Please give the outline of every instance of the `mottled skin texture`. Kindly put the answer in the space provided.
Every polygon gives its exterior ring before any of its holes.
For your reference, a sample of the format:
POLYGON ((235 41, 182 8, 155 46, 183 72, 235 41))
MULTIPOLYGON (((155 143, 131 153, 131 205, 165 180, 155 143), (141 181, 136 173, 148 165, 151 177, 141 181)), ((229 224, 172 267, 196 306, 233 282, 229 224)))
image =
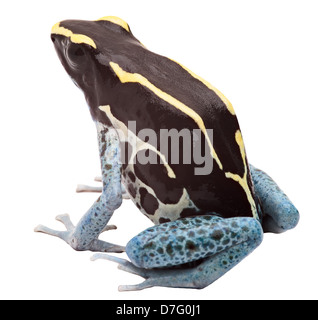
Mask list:
POLYGON ((100 196, 77 224, 73 225, 68 215, 61 215, 56 218, 66 226, 67 231, 57 231, 40 225, 34 230, 59 237, 76 250, 86 250, 106 252, 126 252, 131 261, 107 255, 95 254, 92 259, 101 258, 117 262, 122 270, 145 277, 144 283, 131 286, 121 286, 119 290, 138 290, 154 286, 194 288, 203 288, 212 283, 242 260, 260 244, 263 238, 263 232, 283 232, 296 226, 299 216, 296 208, 268 175, 248 164, 240 131, 235 113, 218 92, 176 62, 148 51, 133 37, 127 24, 118 18, 107 17, 95 22, 68 20, 56 25, 52 31, 52 39, 59 57, 68 74, 84 92, 97 130, 103 185, 100 196), (207 176, 193 176, 193 164, 186 166, 171 163, 145 166, 138 164, 132 166, 122 163, 121 152, 129 147, 128 142, 119 138, 118 129, 125 128, 128 120, 135 120, 140 129, 151 127, 157 131, 166 126, 191 129, 208 122, 216 129, 215 150, 221 159, 214 163, 213 172, 207 176), (114 228, 108 224, 113 213, 122 203, 123 187, 127 190, 135 205, 156 224, 131 239, 126 247, 99 240, 101 232, 114 228), (168 174, 169 167, 175 176, 168 174))
POLYGON ((150 228, 141 233, 130 241, 126 247, 126 251, 132 263, 145 269, 176 266, 203 259, 217 254, 239 244, 252 239, 258 242, 262 239, 262 231, 257 220, 250 218, 231 218, 225 219, 212 215, 199 216, 194 218, 185 218, 150 228))
POLYGON ((285 231, 289 229, 293 226, 297 225, 299 218, 298 212, 294 205, 272 179, 272 178, 262 171, 250 165, 250 169, 254 185, 255 191, 259 198, 262 205, 262 209, 264 217, 263 220, 263 226, 264 232, 269 232, 280 233, 285 231))

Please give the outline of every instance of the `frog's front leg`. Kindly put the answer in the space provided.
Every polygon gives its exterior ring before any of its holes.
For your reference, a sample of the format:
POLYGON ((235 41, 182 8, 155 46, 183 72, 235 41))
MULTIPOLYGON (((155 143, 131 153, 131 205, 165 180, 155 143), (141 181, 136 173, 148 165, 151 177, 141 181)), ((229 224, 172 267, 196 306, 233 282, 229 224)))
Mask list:
MULTIPOLYGON (((89 192, 96 193, 102 193, 103 189, 102 187, 91 186, 87 185, 79 184, 78 186, 77 184, 76 192, 79 193, 89 192)), ((128 193, 124 184, 122 182, 121 186, 122 192, 122 198, 125 199, 130 199, 129 193, 128 193)), ((95 181, 102 182, 102 177, 98 177, 100 176, 94 178, 95 181)))
POLYGON ((126 253, 132 262, 106 255, 95 255, 92 259, 102 258, 119 263, 121 269, 141 276, 146 279, 143 283, 131 286, 120 286, 119 290, 138 290, 154 286, 196 288, 204 288, 216 280, 236 265, 261 243, 263 235, 262 228, 259 222, 253 218, 238 217, 226 219, 211 215, 206 215, 190 218, 186 218, 171 222, 164 223, 147 229, 132 239, 126 246, 126 253))
POLYGON ((120 150, 118 137, 116 131, 97 122, 98 137, 102 171, 103 183, 102 193, 92 206, 75 227, 67 215, 57 216, 57 220, 61 221, 66 227, 67 231, 56 231, 41 225, 35 228, 35 232, 40 232, 55 236, 60 238, 66 242, 73 248, 80 251, 85 250, 108 252, 124 252, 125 247, 99 240, 98 237, 103 231, 113 228, 107 225, 113 213, 122 203, 121 178, 120 150))

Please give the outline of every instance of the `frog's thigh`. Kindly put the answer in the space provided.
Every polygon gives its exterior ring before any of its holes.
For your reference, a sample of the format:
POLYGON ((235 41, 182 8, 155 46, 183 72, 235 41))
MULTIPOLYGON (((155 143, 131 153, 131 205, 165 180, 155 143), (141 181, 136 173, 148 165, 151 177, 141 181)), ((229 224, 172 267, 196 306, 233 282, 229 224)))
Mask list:
POLYGON ((135 237, 127 244, 126 252, 133 264, 139 268, 148 269, 176 266, 191 262, 197 261, 196 267, 187 264, 176 270, 167 269, 165 276, 163 269, 159 270, 158 277, 155 276, 148 280, 149 285, 161 286, 202 288, 210 284, 232 268, 257 247, 261 243, 263 235, 262 229, 260 224, 256 219, 245 217, 240 217, 225 219, 209 215, 192 218, 186 218, 152 227, 144 231, 135 237), (168 277, 171 272, 175 273, 170 277, 168 277))
POLYGON ((262 171, 250 165, 250 169, 256 194, 260 201, 264 215, 263 224, 263 228, 265 232, 270 232, 279 233, 294 228, 297 224, 299 220, 299 215, 298 211, 290 200, 272 179, 272 178, 262 171))

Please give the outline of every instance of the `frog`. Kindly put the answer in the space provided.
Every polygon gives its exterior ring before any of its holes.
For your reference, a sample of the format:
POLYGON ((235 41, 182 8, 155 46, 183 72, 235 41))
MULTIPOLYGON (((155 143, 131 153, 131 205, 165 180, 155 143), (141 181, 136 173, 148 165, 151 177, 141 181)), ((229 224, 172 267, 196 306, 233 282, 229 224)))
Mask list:
MULTIPOLYGON (((223 93, 179 62, 151 51, 134 36, 127 22, 116 16, 106 16, 97 20, 64 20, 54 25, 51 31, 51 38, 59 59, 67 73, 84 94, 92 118, 96 126, 101 168, 101 188, 82 187, 80 191, 97 191, 101 194, 75 226, 68 215, 59 215, 55 218, 64 224, 66 230, 58 231, 39 224, 34 230, 62 239, 75 250, 96 252, 91 259, 104 259, 117 263, 119 269, 143 277, 144 281, 135 285, 119 285, 119 291, 139 290, 156 286, 179 288, 203 289, 221 277, 239 263, 260 245, 266 232, 280 233, 295 228, 299 220, 299 212, 291 201, 268 174, 249 163, 240 127, 233 106, 223 93), (104 241, 99 239, 100 233, 117 228, 108 222, 127 196, 142 213, 152 221, 153 225, 132 238, 125 246, 104 241), (208 161, 213 169, 202 173, 201 167, 193 160, 175 162, 163 148, 163 143, 155 143, 149 134, 136 135, 146 129, 158 135, 163 131, 170 133, 170 142, 183 130, 188 130, 193 143, 201 137, 200 144, 206 147, 208 161), (157 161, 138 161, 140 153, 147 157, 157 161), (127 260, 113 254, 126 252, 127 260)), ((183 146, 174 147, 174 153, 183 153, 183 146)))

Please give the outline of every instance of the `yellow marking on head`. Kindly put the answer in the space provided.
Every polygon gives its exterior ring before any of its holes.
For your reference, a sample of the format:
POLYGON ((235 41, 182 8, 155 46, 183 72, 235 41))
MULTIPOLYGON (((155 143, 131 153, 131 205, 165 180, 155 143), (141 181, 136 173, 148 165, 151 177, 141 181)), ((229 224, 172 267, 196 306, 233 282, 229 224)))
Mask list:
POLYGON ((185 70, 193 77, 200 81, 207 87, 211 90, 214 91, 223 102, 226 106, 229 112, 233 115, 235 115, 235 112, 233 107, 230 101, 225 97, 223 93, 213 86, 207 81, 193 72, 189 69, 180 63, 172 59, 170 59, 179 65, 185 70))
POLYGON ((118 17, 114 16, 105 16, 107 17, 103 17, 95 21, 109 21, 120 26, 126 30, 126 31, 130 32, 129 26, 128 25, 125 21, 118 17))
POLYGON ((85 35, 81 34, 75 34, 70 30, 66 28, 60 26, 60 23, 57 23, 52 27, 51 34, 55 34, 62 35, 66 37, 69 37, 72 42, 78 44, 83 43, 87 44, 96 49, 97 48, 95 42, 89 37, 85 35))
POLYGON ((204 134, 209 146, 213 157, 216 161, 220 169, 222 170, 223 166, 216 153, 208 136, 206 128, 202 119, 195 111, 178 100, 167 93, 158 88, 154 85, 147 79, 143 76, 137 73, 130 73, 125 71, 117 64, 113 62, 110 62, 110 65, 122 83, 131 82, 139 83, 144 86, 150 90, 163 100, 167 102, 187 115, 193 119, 204 134))
POLYGON ((230 178, 239 183, 240 185, 244 190, 247 196, 247 198, 251 206, 251 210, 254 218, 258 219, 258 216, 255 202, 252 196, 251 191, 248 185, 247 180, 247 171, 246 156, 244 144, 240 130, 237 130, 235 134, 235 139, 240 149, 240 152, 243 160, 244 166, 244 174, 241 178, 238 174, 234 174, 230 172, 226 172, 225 175, 228 178, 230 178))

